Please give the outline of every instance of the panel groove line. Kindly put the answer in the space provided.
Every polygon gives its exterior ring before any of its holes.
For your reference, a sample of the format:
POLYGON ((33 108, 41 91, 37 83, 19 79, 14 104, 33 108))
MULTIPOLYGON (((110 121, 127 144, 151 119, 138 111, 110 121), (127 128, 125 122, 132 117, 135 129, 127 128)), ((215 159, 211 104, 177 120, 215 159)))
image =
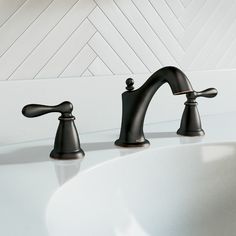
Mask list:
POLYGON ((114 75, 114 74, 107 66, 102 59, 97 56, 95 60, 89 65, 88 69, 98 76, 101 76, 114 75))
POLYGON ((111 75, 109 76, 153 73, 161 67, 172 65, 188 71, 209 70, 236 69, 236 17, 235 13, 236 5, 236 0, 105 0, 5 0, 0 0, 0 80, 23 80, 88 76, 94 76, 111 75))
POLYGON ((131 73, 131 71, 128 66, 122 59, 114 50, 112 47, 101 34, 97 31, 95 35, 90 39, 88 43, 93 49, 96 53, 98 55, 108 64, 114 74, 127 74, 131 73))
POLYGON ((80 52, 74 59, 70 64, 64 71, 60 76, 61 78, 64 77, 74 77, 78 74, 80 76, 82 75, 93 62, 97 57, 95 53, 91 50, 89 46, 86 44, 80 52))
POLYGON ((216 27, 217 27, 217 24, 219 24, 216 20, 219 16, 221 11, 221 7, 220 3, 224 4, 224 0, 219 0, 212 11, 210 15, 207 19, 204 25, 204 27, 199 28, 199 30, 195 37, 191 42, 191 44, 187 51, 186 50, 186 55, 183 62, 185 67, 188 68, 190 68, 192 62, 200 51, 203 49, 203 46, 207 41, 210 35, 210 34, 214 32, 216 27))
MULTIPOLYGON (((9 78, 19 66, 24 62, 41 40, 43 40, 49 32, 61 18, 64 13, 67 9, 64 4, 64 0, 56 0, 58 1, 53 1, 50 5, 41 15, 34 23, 34 26, 29 28, 24 33, 15 43, 2 59, 0 57, 0 68, 3 63, 8 63, 8 66, 5 71, 1 71, 1 77, 9 78), (52 16, 52 13, 58 5, 61 6, 60 11, 56 11, 52 16), (30 40, 26 39, 30 38, 30 40)), ((69 3, 75 0, 71 0, 66 2, 69 3)), ((28 67, 25 72, 26 74, 28 71, 28 67)))
POLYGON ((180 1, 185 8, 189 6, 188 5, 194 0, 180 0, 180 1))
MULTIPOLYGON (((63 70, 58 74, 57 78, 58 78, 66 71, 69 66, 70 68, 70 66, 76 58, 77 56, 78 58, 78 56, 85 47, 89 45, 87 43, 85 44, 84 45, 75 55, 66 66, 67 67, 63 68, 63 70)), ((88 43, 89 41, 96 33, 97 32, 93 33, 91 37, 89 38, 88 43)), ((87 67, 88 69, 88 66, 87 67)))
POLYGON ((179 18, 179 21, 183 23, 181 24, 184 25, 185 30, 191 27, 191 24, 194 20, 200 13, 202 9, 205 5, 207 1, 208 0, 198 0, 196 1, 192 1, 186 9, 179 18))
MULTIPOLYGON (((169 37, 171 34, 168 35, 169 31, 168 29, 164 29, 163 26, 165 25, 162 21, 161 19, 160 19, 163 24, 162 27, 163 30, 160 32, 155 29, 155 27, 150 21, 151 16, 149 14, 150 12, 145 11, 145 13, 143 12, 144 10, 140 4, 138 7, 137 2, 135 4, 135 0, 132 0, 133 3, 139 11, 145 20, 151 28, 158 38, 159 38, 163 45, 172 57, 175 62, 176 60, 176 64, 180 66, 181 68, 180 60, 176 58, 179 55, 183 56, 184 52, 183 51, 181 47, 181 53, 180 51, 175 53, 170 49, 173 48, 177 49, 179 45, 179 44, 174 38, 170 37, 169 37), (149 17, 149 19, 146 18, 149 17)), ((155 10, 153 8, 153 11, 157 14, 155 10)), ((160 27, 161 25, 157 26, 160 27)), ((159 18, 159 15, 158 16, 159 18)))
MULTIPOLYGON (((152 26, 151 26, 146 18, 132 0, 130 1, 132 2, 134 7, 135 7, 142 17, 143 19, 144 24, 148 24, 147 25, 145 28, 146 30, 150 28, 153 33, 154 33, 156 42, 155 41, 156 46, 153 46, 153 50, 155 50, 158 44, 157 52, 155 52, 156 57, 160 59, 158 60, 161 61, 162 66, 167 64, 171 64, 179 66, 178 62, 177 61, 169 49, 163 41, 161 37, 156 32, 152 26), (164 62, 165 60, 165 64, 164 62)), ((145 34, 143 37, 144 37, 147 35, 145 34)), ((150 38, 149 39, 150 41, 150 38)))
POLYGON ((107 2, 102 1, 100 0, 96 0, 97 3, 99 7, 106 16, 110 21, 113 26, 119 33, 123 38, 139 59, 143 64, 149 72, 152 71, 156 60, 157 64, 158 62, 156 57, 143 40, 127 18, 124 13, 119 7, 114 0, 107 0, 107 2), (108 4, 109 2, 109 6, 108 8, 108 4))
POLYGON ((78 26, 76 30, 75 30, 73 34, 60 48, 60 50, 57 50, 52 57, 44 66, 36 76, 35 78, 38 77, 47 76, 47 74, 50 74, 52 78, 53 77, 57 77, 58 75, 68 64, 67 62, 71 60, 75 55, 78 51, 82 49, 82 47, 86 45, 96 32, 96 30, 88 20, 86 17, 81 23, 79 28, 78 26))
MULTIPOLYGON (((174 2, 172 1, 170 4, 168 1, 169 0, 164 0, 166 4, 172 12, 174 16, 175 16, 177 20, 184 30, 185 30, 185 27, 179 19, 179 15, 173 10, 174 8, 174 4, 178 4, 180 2, 177 0, 174 2), (171 7, 171 3, 173 4, 171 7)), ((181 13, 180 13, 178 14, 182 14, 182 13, 183 12, 181 8, 181 13)))
POLYGON ((151 71, 148 69, 148 65, 145 64, 143 60, 138 54, 138 52, 133 49, 133 47, 119 30, 114 24, 112 21, 103 10, 98 4, 98 7, 102 12, 107 19, 114 28, 119 34, 124 41, 133 52, 137 58, 142 64, 146 70, 142 72, 146 73, 151 71))
MULTIPOLYGON (((4 19, 0 25, 0 29, 4 24, 6 24, 9 19, 11 19, 11 17, 13 17, 21 8, 21 6, 22 8, 24 4, 25 5, 27 1, 28 1, 30 0, 25 0, 14 10, 13 10, 11 14, 4 19)), ((1 15, 1 11, 0 13, 1 15)))
POLYGON ((90 20, 96 28, 106 41, 125 63, 126 65, 132 73, 134 73, 140 69, 143 71, 144 67, 146 72, 148 71, 146 68, 133 51, 133 49, 129 47, 125 40, 113 26, 112 24, 107 18, 101 11, 99 8, 95 8, 94 13, 96 14, 94 15, 90 14, 89 18, 90 20), (112 33, 107 31, 108 29, 113 31, 112 32, 112 33), (96 20, 99 19, 99 22, 96 20))
MULTIPOLYGON (((50 35, 58 26, 61 23, 71 10, 72 9, 77 5, 80 0, 78 0, 74 2, 73 3, 54 25, 47 33, 38 43, 31 51, 23 61, 17 68, 14 72, 15 74, 19 68, 25 63, 26 63, 25 69, 23 70, 27 70, 28 67, 26 62, 31 56, 42 44, 45 40, 49 39, 50 35)), ((38 59, 39 63, 34 63, 34 66, 40 66, 38 65, 42 63, 41 59, 40 62, 38 59)), ((30 75, 30 77, 35 78, 35 71, 34 74, 30 75)), ((46 55, 46 54, 43 50, 43 54, 46 55)), ((12 74, 10 77, 11 77, 14 75, 12 74)), ((64 34, 63 36, 65 36, 64 34)), ((59 41, 58 39, 57 41, 59 41)))
MULTIPOLYGON (((197 68, 198 66, 202 66, 202 62, 204 61, 204 57, 205 58, 209 59, 204 63, 205 68, 209 67, 211 63, 208 63, 215 60, 213 59, 217 59, 213 55, 217 48, 219 49, 219 45, 222 40, 216 41, 214 45, 212 42, 215 38, 219 38, 223 39, 224 37, 225 36, 221 37, 221 34, 224 29, 226 37, 227 33, 231 26, 233 24, 236 17, 235 15, 236 9, 236 2, 232 0, 232 5, 231 9, 227 12, 227 14, 219 23, 214 26, 216 27, 210 27, 214 29, 213 30, 205 40, 203 45, 201 46, 201 50, 199 50, 195 55, 195 59, 194 57, 189 65, 189 68, 197 68)), ((220 10, 223 11, 227 10, 227 6, 225 10, 224 8, 225 6, 223 2, 223 6, 220 6, 220 10)), ((213 22, 215 19, 214 17, 213 22)))
POLYGON ((116 4, 118 5, 132 25, 153 53, 159 62, 159 64, 155 63, 155 70, 158 66, 162 66, 168 64, 173 64, 177 65, 178 64, 169 53, 168 49, 163 44, 161 40, 158 36, 150 26, 147 21, 143 16, 140 11, 131 0, 126 0, 126 3, 122 0, 115 0, 116 4))
MULTIPOLYGON (((82 23, 81 21, 78 25, 71 33, 66 39, 56 50, 48 59, 46 62, 40 69, 33 77, 34 79, 42 70, 50 61, 62 48, 73 36, 75 33, 84 22, 87 18, 86 17, 83 21, 82 19, 82 23)), ((93 7, 92 11, 94 9, 93 7)))
MULTIPOLYGON (((182 50, 183 52, 184 50, 184 49, 180 43, 179 39, 178 38, 175 34, 174 32, 175 28, 173 26, 173 29, 170 27, 165 19, 157 10, 157 7, 159 7, 154 5, 155 2, 156 5, 157 3, 155 1, 157 0, 154 0, 154 2, 154 4, 153 1, 153 0, 148 0, 148 1, 152 6, 153 8, 159 16, 162 21, 165 25, 168 30, 174 38, 182 50)), ((183 25, 181 24, 180 24, 181 26, 183 25)))
MULTIPOLYGON (((80 75, 81 77, 83 73, 89 68, 92 63, 96 60, 97 56, 95 56, 88 65, 86 69, 84 69, 82 73, 80 75)), ((86 46, 88 46, 87 44, 86 46)))
MULTIPOLYGON (((103 59, 96 53, 92 47, 88 44, 88 45, 92 51, 96 54, 97 58, 100 59, 109 70, 114 76, 116 74, 112 71, 111 67, 110 69, 109 67, 103 59)), ((86 68, 88 68, 92 65, 90 65, 86 68)), ((105 73, 104 75, 106 75, 105 73)))
MULTIPOLYGON (((127 17, 127 13, 126 15, 123 8, 123 11, 117 3, 117 1, 114 1, 114 2, 119 9, 123 14, 127 20, 133 28, 135 31, 140 37, 147 47, 152 53, 155 58, 155 60, 153 60, 153 65, 158 66, 156 65, 161 66, 162 66, 162 64, 158 57, 156 55, 153 50, 148 44, 144 38, 143 35, 140 34, 134 25, 130 20, 128 16, 127 17)), ((150 69, 149 67, 149 70, 153 71, 153 68, 150 69)), ((127 0, 128 3, 129 0, 127 0)))
POLYGON ((55 0, 51 0, 47 6, 40 12, 38 16, 37 15, 35 19, 34 17, 34 20, 30 22, 30 24, 19 34, 21 35, 18 35, 16 39, 13 40, 13 42, 11 42, 9 46, 2 52, 0 54, 0 58, 4 56, 12 47, 22 36, 22 34, 23 36, 25 32, 27 32, 34 23, 35 22, 39 19, 42 14, 47 10, 54 1, 55 0))

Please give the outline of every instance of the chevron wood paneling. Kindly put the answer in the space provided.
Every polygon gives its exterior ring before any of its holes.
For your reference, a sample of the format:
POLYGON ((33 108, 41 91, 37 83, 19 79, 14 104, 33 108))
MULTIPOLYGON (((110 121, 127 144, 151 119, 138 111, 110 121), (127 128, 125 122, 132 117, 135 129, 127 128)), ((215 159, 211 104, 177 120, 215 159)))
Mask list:
POLYGON ((236 0, 66 0, 0 0, 0 80, 14 80, 59 78, 89 76, 137 74, 153 72, 162 66, 174 65, 186 70, 207 70, 236 69, 236 0))

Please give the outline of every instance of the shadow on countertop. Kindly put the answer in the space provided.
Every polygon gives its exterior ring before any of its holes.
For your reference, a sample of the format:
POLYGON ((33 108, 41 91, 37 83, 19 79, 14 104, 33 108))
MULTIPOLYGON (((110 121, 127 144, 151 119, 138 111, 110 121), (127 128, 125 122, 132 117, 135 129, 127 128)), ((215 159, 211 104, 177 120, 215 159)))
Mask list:
MULTIPOLYGON (((25 147, 27 148, 16 149, 11 152, 0 153, 0 165, 22 164, 31 163, 45 162, 51 160, 49 156, 50 153, 53 148, 53 145, 45 145, 47 146, 25 147)), ((114 141, 112 140, 113 141, 102 142, 82 143, 81 146, 85 153, 91 151, 97 151, 108 150, 121 149, 121 148, 114 145, 114 141)), ((178 135, 174 132, 146 132, 145 135, 147 139, 151 139, 168 138, 178 137, 178 135)))
POLYGON ((0 165, 23 164, 30 163, 44 162, 49 160, 49 155, 52 149, 52 146, 50 145, 47 146, 28 147, 26 148, 16 149, 11 152, 0 153, 0 165))
POLYGON ((148 139, 155 139, 166 138, 170 138, 179 137, 176 132, 145 132, 145 137, 148 139))

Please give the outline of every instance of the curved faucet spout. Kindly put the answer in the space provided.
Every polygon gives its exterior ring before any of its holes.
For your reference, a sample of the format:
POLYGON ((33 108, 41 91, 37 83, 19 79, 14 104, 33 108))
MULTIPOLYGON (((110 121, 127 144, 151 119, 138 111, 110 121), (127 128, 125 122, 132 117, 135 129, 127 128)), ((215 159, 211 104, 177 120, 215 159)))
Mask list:
POLYGON ((149 145, 149 141, 145 139, 143 131, 143 126, 146 112, 149 104, 152 98, 156 92, 164 83, 168 83, 174 95, 185 94, 189 92, 193 91, 192 87, 186 75, 179 69, 175 67, 169 66, 170 67, 165 67, 157 71, 149 77, 147 81, 138 89, 134 90, 127 85, 127 91, 122 94, 122 122, 121 126, 120 137, 115 143, 116 145, 124 147, 137 147, 149 145))

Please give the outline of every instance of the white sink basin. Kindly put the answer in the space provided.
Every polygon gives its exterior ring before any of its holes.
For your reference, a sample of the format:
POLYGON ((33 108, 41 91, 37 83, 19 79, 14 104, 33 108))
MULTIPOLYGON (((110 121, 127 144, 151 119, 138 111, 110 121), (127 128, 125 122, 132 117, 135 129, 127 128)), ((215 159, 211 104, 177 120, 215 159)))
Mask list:
POLYGON ((47 209, 47 223, 50 236, 224 236, 236 236, 236 143, 219 143, 217 144, 206 144, 186 145, 177 147, 148 150, 110 161, 83 172, 60 188, 52 197, 47 209))

